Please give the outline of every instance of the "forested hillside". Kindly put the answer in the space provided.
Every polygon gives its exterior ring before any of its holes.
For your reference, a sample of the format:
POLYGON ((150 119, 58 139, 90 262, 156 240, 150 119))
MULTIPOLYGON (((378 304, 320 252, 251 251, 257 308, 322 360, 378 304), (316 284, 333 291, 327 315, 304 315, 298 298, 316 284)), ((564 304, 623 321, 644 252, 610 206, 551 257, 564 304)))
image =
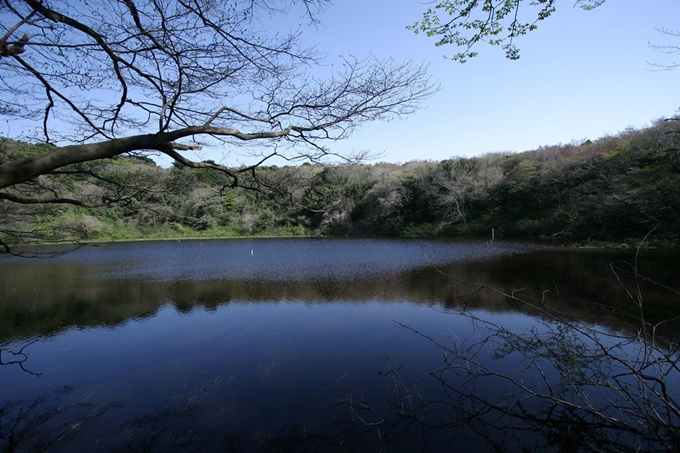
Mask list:
MULTIPOLYGON (((414 161, 400 165, 384 163, 362 165, 263 167, 240 183, 247 188, 231 188, 229 178, 212 169, 160 168, 149 157, 131 156, 73 166, 0 193, 0 239, 5 246, 23 243, 59 241, 119 240, 149 238, 229 237, 248 235, 416 235, 489 236, 493 227, 498 238, 551 238, 574 242, 604 241, 636 243, 656 226, 652 239, 661 244, 680 244, 680 123, 673 121, 659 121, 644 130, 632 130, 579 144, 549 146, 517 154, 499 153, 470 158, 454 158, 440 162, 414 161), (44 203, 33 203, 39 197, 44 203)), ((38 153, 46 146, 0 140, 0 162, 38 153)))

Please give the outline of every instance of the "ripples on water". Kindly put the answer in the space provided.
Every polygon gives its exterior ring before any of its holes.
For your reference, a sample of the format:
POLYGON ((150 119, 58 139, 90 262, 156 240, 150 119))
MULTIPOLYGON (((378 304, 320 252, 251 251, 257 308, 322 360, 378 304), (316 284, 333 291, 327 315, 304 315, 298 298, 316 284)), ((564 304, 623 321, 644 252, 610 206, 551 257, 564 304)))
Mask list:
POLYGON ((73 263, 91 263, 93 276, 104 278, 116 278, 127 277, 160 280, 190 280, 256 278, 275 280, 299 280, 329 277, 336 278, 349 278, 400 272, 420 267, 441 265, 453 262, 486 260, 539 249, 537 245, 515 242, 496 242, 492 244, 479 241, 455 241, 404 239, 255 239, 235 240, 157 242, 117 244, 106 246, 90 247, 56 258, 56 262, 73 263))
MULTIPOLYGON (((469 320, 447 310, 462 300, 494 323, 521 332, 541 323, 540 318, 498 295, 477 293, 462 281, 479 281, 501 289, 522 288, 539 298, 545 294, 586 321, 592 314, 586 302, 626 301, 618 296, 619 286, 607 265, 612 259, 629 258, 630 253, 577 252, 512 242, 382 239, 246 239, 242 240, 133 243, 89 247, 49 260, 0 259, 0 324, 4 363, 26 344, 24 365, 0 366, 0 451, 349 451, 455 451, 481 448, 479 433, 442 429, 432 432, 425 443, 418 430, 408 430, 401 436, 363 424, 346 404, 348 396, 373 408, 362 416, 373 422, 407 400, 395 401, 395 382, 411 396, 418 392, 437 400, 442 389, 429 373, 442 365, 442 352, 425 338, 399 326, 400 322, 436 340, 452 335, 461 340, 477 338, 469 320)), ((667 282, 677 274, 677 262, 668 260, 648 263, 647 270, 667 282)), ((428 416, 446 420, 448 409, 440 404, 422 408, 428 416)), ((655 316, 668 316, 668 306, 661 303, 655 316)), ((661 299, 651 289, 645 288, 647 300, 661 299)), ((484 351, 478 357, 492 361, 492 351, 484 351)), ((479 388, 482 395, 503 389, 479 388)))

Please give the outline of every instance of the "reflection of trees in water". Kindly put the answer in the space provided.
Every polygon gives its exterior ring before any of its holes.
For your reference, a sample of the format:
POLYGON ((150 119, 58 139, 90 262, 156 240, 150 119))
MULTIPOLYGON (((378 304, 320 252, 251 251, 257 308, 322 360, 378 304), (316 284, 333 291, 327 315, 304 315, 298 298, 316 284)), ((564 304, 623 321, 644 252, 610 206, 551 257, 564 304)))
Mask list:
POLYGON ((145 413, 123 423, 119 428, 120 446, 113 451, 166 452, 182 452, 189 451, 212 452, 355 452, 363 439, 355 424, 343 421, 336 422, 331 429, 319 429, 310 424, 293 424, 279 429, 254 428, 252 419, 243 413, 243 408, 221 406, 217 411, 201 403, 211 401, 214 391, 222 391, 234 380, 234 376, 218 376, 185 392, 174 395, 170 398, 176 404, 145 413))
POLYGON ((320 430, 300 424, 291 426, 273 436, 268 436, 263 442, 265 446, 263 451, 275 453, 294 452, 356 452, 364 442, 363 433, 358 430, 356 424, 344 421, 335 422, 334 428, 326 430, 320 430))
POLYGON ((389 401, 377 402, 350 396, 341 401, 350 407, 352 417, 375 430, 386 443, 402 437, 422 437, 421 445, 454 445, 458 436, 478 435, 492 451, 565 451, 584 452, 607 451, 632 452, 677 451, 680 444, 680 396, 678 392, 678 355, 657 348, 646 350, 637 340, 625 339, 617 335, 602 337, 601 333, 584 326, 557 327, 546 333, 532 330, 515 334, 497 325, 481 321, 480 340, 469 345, 450 337, 448 342, 440 342, 406 326, 399 325, 424 337, 443 352, 440 368, 429 373, 440 385, 437 392, 425 384, 411 381, 401 376, 401 365, 393 358, 385 359, 382 373, 389 381, 393 392, 389 401))
POLYGON ((52 392, 41 395, 31 401, 18 400, 5 402, 0 408, 0 451, 7 452, 33 452, 48 451, 68 443, 72 440, 110 409, 120 407, 121 403, 101 403, 96 401, 96 395, 92 394, 85 395, 71 387, 65 386, 52 392))
MULTIPOLYGON (((677 322, 668 315, 672 304, 657 304, 664 298, 677 302, 677 291, 657 285, 655 280, 642 276, 637 265, 615 264, 613 283, 589 282, 587 271, 573 276, 580 262, 568 263, 570 286, 549 282, 550 293, 538 291, 493 291, 491 287, 531 287, 539 269, 513 261, 501 270, 514 266, 518 269, 506 276, 490 265, 486 274, 468 265, 454 268, 458 281, 442 273, 423 269, 378 281, 272 282, 259 286, 257 281, 179 282, 172 285, 153 283, 105 286, 86 304, 92 317, 82 323, 124 321, 128 315, 156 310, 161 301, 170 300, 190 311, 194 306, 215 307, 233 300, 297 300, 334 301, 340 287, 343 300, 365 300, 366 294, 379 294, 381 299, 404 297, 426 303, 450 302, 450 312, 468 317, 477 329, 477 339, 461 341, 454 337, 440 340, 414 330, 443 354, 440 367, 430 373, 430 384, 415 385, 394 360, 386 360, 383 374, 392 384, 391 399, 375 405, 375 395, 345 399, 356 419, 321 429, 306 425, 253 429, 254 421, 239 413, 237 405, 216 410, 210 406, 210 397, 216 389, 229 385, 230 377, 220 377, 172 396, 170 403, 154 411, 124 415, 106 414, 118 429, 110 447, 122 451, 374 451, 366 447, 368 439, 390 449, 415 443, 432 452, 437 445, 456 449, 463 434, 492 443, 497 450, 541 449, 570 451, 607 450, 673 450, 680 441, 677 340, 667 332, 677 333, 677 322), (543 323, 519 332, 489 321, 487 313, 508 311, 538 314, 543 323), (482 288, 470 281, 492 281, 482 288), (649 305, 650 298, 662 309, 649 305)), ((103 422, 92 423, 110 408, 118 407, 62 394, 38 397, 35 401, 6 403, 0 410, 0 438, 3 451, 29 451, 66 446, 97 432, 103 422)), ((4 361, 23 368, 26 351, 14 349, 17 359, 1 353, 4 361)), ((260 377, 271 374, 274 362, 258 365, 260 377)), ((53 309, 64 310, 65 303, 54 300, 53 309)), ((57 321, 70 319, 67 312, 57 321)))
MULTIPOLYGON (((455 308, 461 304, 501 312, 519 311, 541 316, 539 312, 497 293, 485 292, 469 296, 478 286, 470 286, 468 282, 479 282, 495 288, 527 288, 526 294, 537 288, 536 297, 542 297, 541 290, 550 288, 551 303, 576 316, 612 326, 620 325, 631 312, 628 305, 618 302, 620 286, 608 269, 611 253, 572 251, 546 251, 489 261, 455 263, 442 269, 422 268, 406 272, 367 278, 276 281, 252 279, 231 280, 177 281, 172 282, 114 279, 84 281, 71 277, 85 273, 82 269, 56 265, 30 276, 17 273, 12 279, 17 291, 8 294, 0 311, 0 341, 33 337, 39 334, 53 334, 74 326, 116 326, 126 321, 152 315, 170 301, 182 313, 201 307, 211 310, 233 303, 252 303, 286 301, 297 301, 317 304, 341 301, 362 303, 367 300, 392 301, 406 301, 455 308), (612 306, 605 320, 593 303, 608 303, 612 306), (438 271, 457 276, 459 281, 453 281, 438 271), (23 294, 31 297, 20 298, 12 294, 23 294), (35 281, 45 282, 36 288, 35 281)), ((667 298, 660 287, 649 282, 639 282, 648 299, 655 299, 655 304, 647 307, 647 316, 659 320, 669 319, 669 312, 678 312, 675 306, 664 302, 667 298)), ((677 263, 667 255, 659 255, 643 264, 649 274, 671 283, 677 276, 677 263)))
POLYGON ((23 371, 38 377, 42 375, 42 373, 32 371, 26 368, 25 363, 28 359, 28 355, 25 351, 28 346, 38 341, 37 338, 25 344, 17 350, 9 349, 11 348, 0 348, 0 366, 18 366, 23 371))
POLYGON ((197 425, 195 418, 199 412, 186 408, 180 409, 168 409, 143 415, 125 423, 123 435, 129 436, 124 445, 113 452, 184 452, 189 451, 212 452, 260 452, 275 453, 294 452, 298 453, 331 452, 357 452, 363 441, 362 434, 352 422, 338 422, 332 429, 322 430, 303 424, 291 425, 278 431, 253 430, 245 427, 237 428, 231 426, 224 420, 210 427, 197 425))
POLYGON ((356 452, 364 441, 360 427, 346 420, 338 421, 328 429, 319 429, 310 424, 296 424, 276 429, 253 429, 252 421, 233 407, 223 407, 217 411, 211 409, 210 400, 227 387, 236 378, 220 375, 169 397, 170 405, 142 413, 126 420, 124 413, 110 409, 124 409, 124 402, 102 402, 99 392, 88 393, 66 386, 31 400, 7 401, 0 408, 0 452, 81 451, 142 452, 182 452, 191 451, 212 452, 356 452), (106 420, 98 420, 108 411, 106 420))
MULTIPOLYGON (((484 311, 462 307, 451 313, 467 318, 474 327, 475 335, 461 340, 453 334, 440 339, 398 322, 394 324, 417 335, 440 351, 442 356, 439 367, 428 374, 438 385, 436 391, 402 377, 401 366, 393 359, 384 359, 385 369, 382 374, 391 380, 392 400, 376 407, 375 402, 349 397, 341 401, 349 406, 353 417, 376 430, 386 439, 402 436, 422 436, 422 445, 444 431, 451 433, 451 443, 458 433, 476 433, 493 451, 572 451, 667 452, 680 451, 680 346, 672 336, 663 335, 662 327, 669 322, 675 326, 678 318, 659 320, 646 316, 646 302, 640 283, 654 281, 640 274, 637 261, 626 266, 612 264, 612 269, 620 285, 619 297, 632 306, 626 310, 627 328, 618 331, 576 319, 546 303, 546 298, 535 299, 518 292, 504 292, 478 285, 476 291, 491 291, 542 315, 541 320, 523 331, 507 327, 484 311), (626 268, 633 280, 623 281, 621 271, 626 268)), ((598 308, 609 314, 612 308, 597 304, 598 308)), ((674 295, 680 295, 674 288, 662 287, 674 295)))
POLYGON ((204 399, 209 398, 215 390, 226 387, 234 380, 234 376, 219 375, 213 379, 205 381, 187 391, 172 395, 169 399, 173 404, 145 413, 123 422, 119 428, 119 435, 116 444, 121 444, 114 451, 166 452, 173 451, 211 451, 211 446, 224 445, 226 451, 239 442, 239 433, 232 431, 229 426, 220 426, 221 413, 207 413, 202 410, 201 403, 204 399))

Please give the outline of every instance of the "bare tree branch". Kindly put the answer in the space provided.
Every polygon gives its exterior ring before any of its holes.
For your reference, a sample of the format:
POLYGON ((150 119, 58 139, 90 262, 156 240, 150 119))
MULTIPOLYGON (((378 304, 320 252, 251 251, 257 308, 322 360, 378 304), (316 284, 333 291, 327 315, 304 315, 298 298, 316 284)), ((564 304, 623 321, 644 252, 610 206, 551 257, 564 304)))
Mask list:
POLYGON ((161 152, 192 168, 211 168, 230 174, 226 166, 205 166, 182 155, 182 151, 202 149, 194 143, 200 138, 205 143, 252 144, 262 150, 262 155, 292 160, 305 157, 313 161, 336 155, 326 143, 346 138, 357 127, 366 122, 412 114, 436 89, 423 66, 384 60, 346 58, 328 80, 308 75, 323 61, 316 50, 300 46, 300 30, 270 37, 258 24, 261 15, 291 14, 291 6, 302 6, 302 13, 314 22, 316 11, 327 3, 321 0, 263 2, 255 0, 222 5, 210 0, 132 0, 85 3, 75 7, 53 0, 3 0, 2 6, 8 13, 1 18, 0 75, 3 106, 0 117, 40 125, 43 141, 60 145, 37 155, 0 163, 0 189, 13 186, 72 164, 105 159, 131 152, 161 152), (192 144, 181 143, 182 138, 193 140, 192 144))

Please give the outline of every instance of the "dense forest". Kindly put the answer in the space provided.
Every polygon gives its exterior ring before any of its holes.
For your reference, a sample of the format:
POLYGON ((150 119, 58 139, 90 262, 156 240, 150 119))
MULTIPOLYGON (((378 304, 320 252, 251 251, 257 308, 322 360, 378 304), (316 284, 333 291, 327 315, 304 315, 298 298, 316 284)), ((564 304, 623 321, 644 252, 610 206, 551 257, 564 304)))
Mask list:
MULTIPOLYGON (((552 239, 581 244, 606 242, 633 245, 653 229, 652 243, 677 246, 680 242, 680 126, 676 120, 660 120, 642 130, 629 129, 617 135, 565 145, 548 146, 520 153, 495 153, 469 158, 456 157, 439 162, 413 161, 399 165, 387 163, 322 166, 316 163, 282 167, 266 166, 246 175, 235 190, 226 175, 211 169, 190 169, 177 164, 172 168, 160 168, 148 157, 135 155, 74 165, 0 193, 0 241, 6 246, 42 242, 257 236, 318 236, 337 235, 490 236, 493 227, 497 238, 552 239), (33 203, 39 197, 44 203, 33 203)), ((0 138, 0 162, 43 152, 49 145, 32 145, 0 138)))

